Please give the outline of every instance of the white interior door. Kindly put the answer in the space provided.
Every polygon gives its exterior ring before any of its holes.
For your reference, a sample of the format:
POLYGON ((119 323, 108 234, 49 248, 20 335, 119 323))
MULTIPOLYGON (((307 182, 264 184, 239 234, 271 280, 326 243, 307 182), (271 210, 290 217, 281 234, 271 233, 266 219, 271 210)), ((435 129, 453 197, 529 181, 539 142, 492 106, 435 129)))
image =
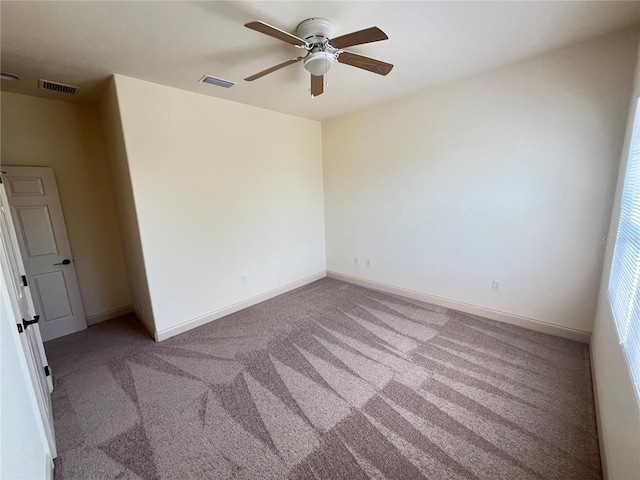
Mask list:
POLYGON ((36 310, 40 317, 40 325, 43 341, 49 340, 85 329, 87 326, 71 250, 53 169, 46 167, 27 167, 3 166, 3 176, 6 193, 14 222, 20 249, 24 263, 36 310))
POLYGON ((6 286, 15 316, 17 322, 16 327, 19 333, 28 368, 33 385, 44 428, 52 458, 56 458, 56 450, 51 398, 51 392, 53 388, 52 376, 47 360, 40 332, 37 316, 29 287, 25 281, 25 270, 20 253, 15 229, 9 209, 4 182, 0 184, 0 237, 2 245, 0 256, 2 271, 1 279, 6 286))

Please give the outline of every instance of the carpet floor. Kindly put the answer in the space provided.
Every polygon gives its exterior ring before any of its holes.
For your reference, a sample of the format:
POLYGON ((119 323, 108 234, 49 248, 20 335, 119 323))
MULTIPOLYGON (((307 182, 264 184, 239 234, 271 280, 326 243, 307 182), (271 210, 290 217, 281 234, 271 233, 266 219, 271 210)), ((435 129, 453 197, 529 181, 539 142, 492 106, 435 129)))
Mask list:
POLYGON ((130 315, 45 344, 55 378, 53 401, 57 442, 56 479, 420 479, 601 479, 588 349, 586 345, 326 278, 160 343, 154 343, 130 315))

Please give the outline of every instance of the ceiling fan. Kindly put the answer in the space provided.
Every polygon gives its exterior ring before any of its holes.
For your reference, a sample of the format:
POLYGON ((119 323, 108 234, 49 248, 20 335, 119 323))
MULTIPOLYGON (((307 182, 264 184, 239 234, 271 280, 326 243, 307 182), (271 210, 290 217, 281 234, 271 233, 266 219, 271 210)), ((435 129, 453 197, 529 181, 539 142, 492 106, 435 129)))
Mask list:
POLYGON ((335 62, 346 64, 381 75, 387 75, 392 69, 394 65, 344 50, 344 48, 388 39, 387 35, 377 27, 372 27, 337 37, 333 37, 334 33, 334 25, 329 20, 318 17, 306 19, 297 26, 295 35, 260 21, 245 23, 246 27, 289 43, 302 50, 306 50, 306 55, 301 56, 288 60, 244 79, 246 81, 252 81, 285 67, 302 61, 304 67, 311 75, 311 93, 312 97, 322 94, 324 90, 324 76, 335 62))

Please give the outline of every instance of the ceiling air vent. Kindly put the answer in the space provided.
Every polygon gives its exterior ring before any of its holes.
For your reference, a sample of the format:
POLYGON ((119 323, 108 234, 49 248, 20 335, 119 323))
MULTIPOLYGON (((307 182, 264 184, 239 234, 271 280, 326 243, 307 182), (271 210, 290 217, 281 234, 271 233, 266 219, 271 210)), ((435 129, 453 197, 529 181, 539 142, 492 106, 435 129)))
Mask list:
POLYGON ((235 85, 236 83, 234 82, 222 79, 208 75, 204 75, 199 81, 203 83, 211 84, 214 85, 226 88, 229 88, 235 85))
POLYGON ((52 91, 66 94, 73 95, 77 92, 77 87, 72 86, 46 80, 40 79, 39 84, 40 89, 52 91))

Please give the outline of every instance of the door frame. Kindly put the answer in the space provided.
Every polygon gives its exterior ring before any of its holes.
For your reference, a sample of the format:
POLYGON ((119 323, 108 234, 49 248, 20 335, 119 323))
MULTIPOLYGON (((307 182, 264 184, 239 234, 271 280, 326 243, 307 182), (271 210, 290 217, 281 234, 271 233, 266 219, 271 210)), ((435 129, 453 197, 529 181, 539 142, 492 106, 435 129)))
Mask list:
POLYGON ((38 323, 34 323, 26 326, 24 320, 30 321, 35 318, 35 310, 29 287, 12 278, 12 271, 17 269, 17 275, 21 276, 26 274, 18 245, 15 228, 9 206, 4 184, 0 175, 0 236, 3 246, 0 250, 0 263, 2 271, 2 286, 8 295, 16 324, 16 329, 13 334, 18 333, 24 358, 33 389, 29 401, 35 401, 39 412, 44 435, 45 435, 51 459, 57 456, 51 399, 51 393, 53 389, 52 373, 48 365, 38 323), (49 375, 44 374, 48 371, 49 375))

